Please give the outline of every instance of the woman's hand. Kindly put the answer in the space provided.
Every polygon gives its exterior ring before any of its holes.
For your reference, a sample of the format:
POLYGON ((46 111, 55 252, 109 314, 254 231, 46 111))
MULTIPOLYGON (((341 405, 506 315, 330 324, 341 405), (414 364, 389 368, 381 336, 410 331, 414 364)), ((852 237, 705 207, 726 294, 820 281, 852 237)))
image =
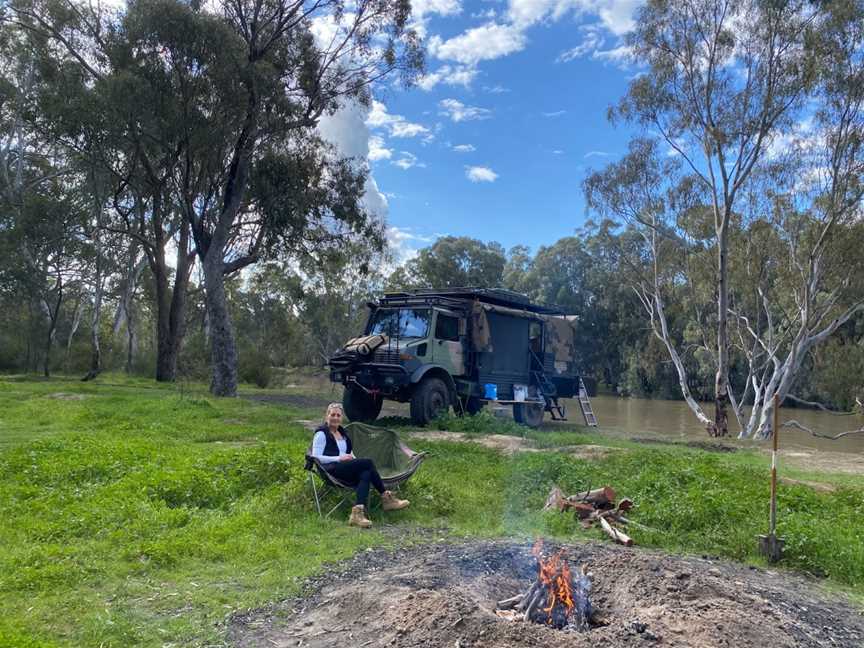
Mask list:
POLYGON ((354 459, 354 458, 353 454, 343 454, 338 456, 338 458, 340 462, 344 462, 349 461, 354 459))

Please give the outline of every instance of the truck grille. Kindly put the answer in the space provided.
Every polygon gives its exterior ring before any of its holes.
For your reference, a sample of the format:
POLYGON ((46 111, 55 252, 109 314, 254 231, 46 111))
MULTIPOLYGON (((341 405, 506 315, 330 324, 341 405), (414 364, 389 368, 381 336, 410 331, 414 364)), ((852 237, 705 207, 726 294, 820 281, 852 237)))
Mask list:
POLYGON ((375 351, 372 358, 372 362, 383 364, 399 364, 399 352, 396 350, 386 350, 388 349, 380 350, 381 349, 375 351))

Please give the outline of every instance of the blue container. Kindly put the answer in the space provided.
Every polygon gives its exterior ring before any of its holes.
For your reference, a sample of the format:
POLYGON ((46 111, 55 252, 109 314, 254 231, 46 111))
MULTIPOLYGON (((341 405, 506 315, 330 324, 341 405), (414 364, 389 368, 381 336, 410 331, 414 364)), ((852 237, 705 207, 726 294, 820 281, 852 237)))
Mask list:
POLYGON ((491 400, 497 400, 497 384, 489 383, 484 384, 484 398, 491 400))

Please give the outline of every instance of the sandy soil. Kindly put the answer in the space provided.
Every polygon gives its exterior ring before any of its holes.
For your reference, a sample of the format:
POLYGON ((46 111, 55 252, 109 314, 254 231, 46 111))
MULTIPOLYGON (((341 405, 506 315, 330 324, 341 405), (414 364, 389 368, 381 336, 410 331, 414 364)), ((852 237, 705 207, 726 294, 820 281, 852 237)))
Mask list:
POLYGON ((860 648, 864 643, 864 616, 844 599, 817 589, 816 584, 801 577, 746 567, 706 557, 676 557, 657 552, 591 543, 563 546, 573 563, 586 563, 594 575, 593 605, 607 624, 582 633, 561 631, 542 625, 502 619, 494 614, 495 601, 523 592, 534 577, 535 564, 528 545, 502 541, 458 545, 434 544, 396 551, 370 550, 307 583, 303 596, 232 619, 228 634, 232 645, 248 648, 349 646, 353 647, 506 648, 554 645, 561 648, 599 646, 648 646, 764 648, 821 647, 860 648))

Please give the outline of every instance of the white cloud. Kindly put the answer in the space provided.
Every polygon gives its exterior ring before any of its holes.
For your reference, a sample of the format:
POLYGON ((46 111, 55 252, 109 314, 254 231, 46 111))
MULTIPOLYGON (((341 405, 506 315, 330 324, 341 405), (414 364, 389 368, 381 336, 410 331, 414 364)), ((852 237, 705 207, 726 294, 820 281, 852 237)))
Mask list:
POLYGON ((491 111, 488 109, 466 105, 455 99, 445 99, 439 102, 440 114, 448 117, 454 122, 487 119, 491 117, 491 111))
POLYGON ((399 159, 393 161, 390 163, 404 170, 407 170, 414 167, 423 168, 427 165, 419 161, 415 154, 405 151, 401 151, 399 154, 399 159))
POLYGON ((462 144, 458 145, 454 145, 451 150, 461 153, 468 153, 472 152, 476 150, 474 146, 469 144, 462 144))
POLYGON ((521 28, 514 25, 506 25, 491 23, 471 29, 455 37, 443 42, 440 38, 429 39, 429 52, 441 60, 452 60, 463 64, 474 65, 481 61, 488 60, 493 60, 521 50, 525 47, 527 40, 521 28))
POLYGON ((593 157, 607 157, 610 155, 607 152, 598 150, 592 150, 587 153, 583 156, 585 159, 593 157))
POLYGON ((435 236, 425 236, 417 234, 410 228, 402 228, 395 226, 387 227, 387 237, 390 250, 393 258, 393 262, 397 267, 402 265, 417 255, 420 248, 434 242, 435 236))
POLYGON ((389 114, 385 105, 377 100, 373 100, 372 107, 366 120, 366 124, 370 127, 375 128, 383 128, 387 130, 392 137, 407 138, 416 137, 421 135, 425 138, 432 138, 433 136, 430 130, 425 126, 407 121, 403 116, 389 114))
POLYGON ((429 14, 437 14, 443 16, 447 16, 459 14, 462 9, 460 0, 411 0, 412 15, 416 18, 421 18, 429 14))
POLYGON ((613 64, 620 68, 625 69, 634 61, 634 57, 632 48, 626 45, 622 45, 613 49, 604 51, 595 51, 590 58, 613 64))
POLYGON ((392 150, 385 147, 385 143, 383 138, 379 136, 371 136, 369 139, 369 152, 368 157, 370 161, 376 161, 386 159, 390 159, 392 156, 392 150))
MULTIPOLYGON (((350 103, 332 115, 324 115, 320 120, 318 126, 318 133, 326 140, 334 144, 341 155, 364 160, 370 158, 374 150, 368 128, 365 122, 367 108, 355 103, 350 103)), ((372 173, 367 176, 363 201, 365 207, 378 218, 385 219, 388 211, 387 200, 379 190, 372 173)))
POLYGON ((552 151, 553 154, 558 155, 563 155, 564 153, 564 151, 560 149, 556 149, 552 151))
POLYGON ((466 176, 470 181, 475 183, 484 182, 494 182, 499 176, 491 169, 487 167, 477 166, 468 166, 466 169, 466 176))
POLYGON ((594 14, 598 16, 607 30, 616 35, 622 35, 632 29, 634 24, 633 17, 636 10, 644 0, 510 0, 508 14, 513 23, 524 28, 542 21, 557 21, 571 13, 577 16, 594 14))
POLYGON ((582 42, 577 46, 563 52, 557 57, 556 62, 560 63, 565 62, 569 62, 587 55, 596 51, 603 47, 605 43, 605 39, 602 33, 603 29, 601 25, 597 24, 582 25, 578 30, 584 34, 582 42))
POLYGON ((502 86, 499 84, 494 86, 484 86, 483 89, 485 91, 492 94, 498 94, 509 93, 510 89, 502 86))
POLYGON ((557 110, 559 111, 547 112, 543 112, 542 114, 544 117, 551 118, 563 116, 568 111, 564 110, 557 110))
POLYGON ((422 77, 417 84, 421 89, 428 91, 440 84, 455 86, 469 87, 478 74, 478 70, 474 67, 464 66, 460 65, 454 66, 445 65, 434 72, 430 72, 422 77))

